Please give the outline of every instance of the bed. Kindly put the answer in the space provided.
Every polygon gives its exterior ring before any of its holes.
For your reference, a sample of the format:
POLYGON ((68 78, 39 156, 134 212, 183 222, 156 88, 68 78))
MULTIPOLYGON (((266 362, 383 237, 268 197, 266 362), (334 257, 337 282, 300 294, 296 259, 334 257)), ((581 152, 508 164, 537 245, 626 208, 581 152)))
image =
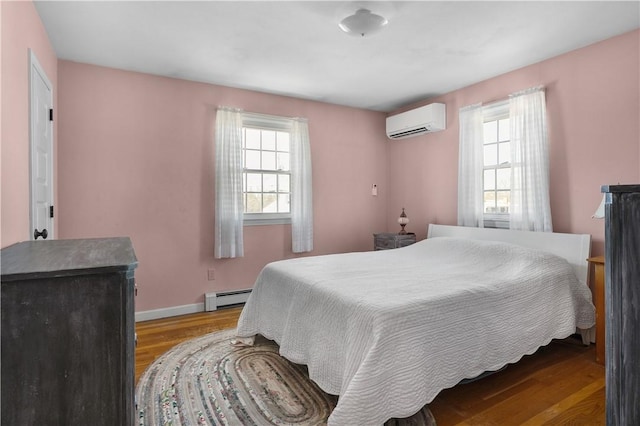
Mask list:
POLYGON ((590 236, 432 225, 428 228, 428 238, 406 247, 392 250, 349 253, 299 258, 269 263, 261 272, 239 319, 236 335, 248 343, 257 333, 278 343, 281 355, 293 362, 307 365, 310 376, 325 392, 339 396, 338 404, 329 418, 328 425, 380 425, 390 418, 408 417, 430 402, 442 390, 487 371, 498 370, 558 338, 565 338, 580 329, 590 329, 595 321, 594 309, 586 282, 590 236))

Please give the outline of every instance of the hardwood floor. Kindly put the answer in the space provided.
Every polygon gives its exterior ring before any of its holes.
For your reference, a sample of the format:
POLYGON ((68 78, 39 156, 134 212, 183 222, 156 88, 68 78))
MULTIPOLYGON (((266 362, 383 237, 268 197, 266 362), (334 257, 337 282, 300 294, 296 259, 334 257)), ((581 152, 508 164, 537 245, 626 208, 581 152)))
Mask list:
MULTIPOLYGON (((484 426, 527 425, 605 425, 605 366, 595 363, 595 346, 585 347, 576 339, 570 338, 560 341, 556 341, 502 371, 484 379, 442 391, 429 406, 439 426, 461 426, 480 425, 484 426)), ((137 323, 136 328, 138 343, 136 351, 136 382, 142 373, 154 360, 176 344, 203 334, 235 326, 241 311, 241 307, 137 323)))

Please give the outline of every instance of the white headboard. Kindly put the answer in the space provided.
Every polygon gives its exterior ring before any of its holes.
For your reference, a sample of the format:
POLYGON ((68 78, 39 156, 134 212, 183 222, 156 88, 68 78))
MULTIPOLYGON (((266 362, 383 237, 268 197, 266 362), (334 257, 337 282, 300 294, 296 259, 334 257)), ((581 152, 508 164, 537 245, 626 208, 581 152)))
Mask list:
POLYGON ((588 268, 587 258, 590 256, 591 234, 578 234, 520 231, 502 229, 469 227, 429 224, 426 238, 439 237, 454 237, 505 242, 522 246, 546 251, 566 259, 573 267, 577 277, 582 283, 587 284, 588 268))

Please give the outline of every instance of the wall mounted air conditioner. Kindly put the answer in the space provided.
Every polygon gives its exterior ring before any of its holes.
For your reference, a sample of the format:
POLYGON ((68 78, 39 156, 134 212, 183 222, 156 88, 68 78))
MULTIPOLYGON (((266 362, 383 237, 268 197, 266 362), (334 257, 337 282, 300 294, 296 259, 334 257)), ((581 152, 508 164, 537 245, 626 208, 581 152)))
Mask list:
POLYGON ((387 136, 391 139, 401 139, 431 132, 443 130, 446 128, 446 119, 445 104, 439 103, 434 103, 425 106, 387 117, 386 120, 386 128, 387 136))

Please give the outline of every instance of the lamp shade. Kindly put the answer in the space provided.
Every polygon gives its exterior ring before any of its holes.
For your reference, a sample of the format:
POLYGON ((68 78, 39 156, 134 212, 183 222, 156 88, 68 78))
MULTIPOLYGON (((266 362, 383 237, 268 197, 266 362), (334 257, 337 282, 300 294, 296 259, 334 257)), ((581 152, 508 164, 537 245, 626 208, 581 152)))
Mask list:
POLYGON ((398 223, 402 225, 402 224, 406 224, 405 225, 409 223, 409 218, 405 216, 406 217, 399 217, 398 219, 398 223))
POLYGON ((367 9, 358 9, 354 14, 343 19, 338 26, 344 32, 352 35, 364 37, 364 36, 378 31, 388 23, 388 20, 382 16, 373 13, 367 9))
POLYGON ((592 216, 592 218, 601 219, 605 217, 606 194, 603 194, 602 200, 600 204, 595 212, 592 216))

